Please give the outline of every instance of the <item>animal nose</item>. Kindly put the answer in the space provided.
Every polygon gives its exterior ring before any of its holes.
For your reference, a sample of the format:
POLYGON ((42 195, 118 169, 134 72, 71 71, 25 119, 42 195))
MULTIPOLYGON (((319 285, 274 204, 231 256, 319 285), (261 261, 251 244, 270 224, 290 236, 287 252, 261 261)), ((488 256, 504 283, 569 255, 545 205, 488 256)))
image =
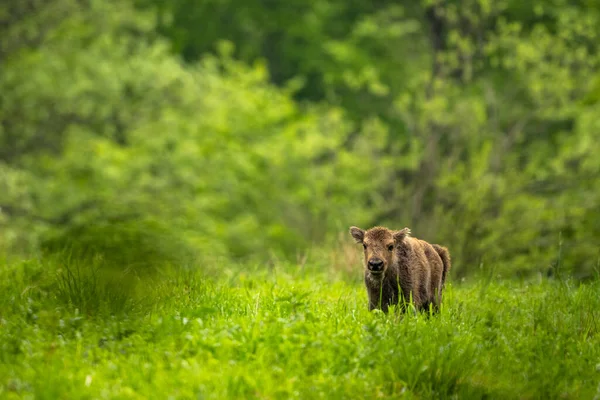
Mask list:
POLYGON ((383 264, 384 264, 382 260, 375 258, 370 260, 369 260, 368 264, 369 270, 376 272, 381 271, 383 268, 383 264))

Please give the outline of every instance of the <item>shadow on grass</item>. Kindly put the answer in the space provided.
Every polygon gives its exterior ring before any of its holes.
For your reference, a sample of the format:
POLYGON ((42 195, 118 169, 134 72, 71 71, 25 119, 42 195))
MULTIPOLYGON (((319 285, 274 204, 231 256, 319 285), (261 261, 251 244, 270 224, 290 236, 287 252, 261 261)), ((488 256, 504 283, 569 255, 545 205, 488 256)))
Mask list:
POLYGON ((152 295, 167 272, 197 264, 195 258, 198 254, 173 231, 168 227, 151 220, 135 221, 101 222, 91 225, 72 226, 44 240, 42 259, 48 271, 55 271, 55 279, 51 280, 57 299, 64 304, 75 308, 85 315, 134 313, 148 311, 156 301, 157 296, 152 295))
POLYGON ((104 263, 100 255, 88 258, 80 257, 71 257, 65 254, 54 254, 49 260, 56 272, 55 286, 57 299, 66 305, 76 307, 82 314, 91 315, 100 313, 117 314, 134 311, 144 305, 136 294, 139 278, 125 270, 104 263))

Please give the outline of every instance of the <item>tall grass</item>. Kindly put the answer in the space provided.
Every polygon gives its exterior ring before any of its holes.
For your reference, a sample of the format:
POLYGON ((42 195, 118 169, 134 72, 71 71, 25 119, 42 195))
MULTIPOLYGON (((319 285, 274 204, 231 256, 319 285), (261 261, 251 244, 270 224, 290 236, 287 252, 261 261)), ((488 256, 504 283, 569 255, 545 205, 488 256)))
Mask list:
POLYGON ((480 280, 447 286, 442 312, 437 316, 369 313, 359 271, 341 275, 308 261, 300 266, 278 265, 268 269, 260 265, 161 268, 154 274, 136 275, 97 259, 58 257, 0 265, 0 398, 204 398, 208 399, 241 398, 280 399, 298 398, 472 398, 523 399, 554 398, 592 399, 598 394, 600 355, 600 282, 583 283, 543 279, 527 282, 480 280))

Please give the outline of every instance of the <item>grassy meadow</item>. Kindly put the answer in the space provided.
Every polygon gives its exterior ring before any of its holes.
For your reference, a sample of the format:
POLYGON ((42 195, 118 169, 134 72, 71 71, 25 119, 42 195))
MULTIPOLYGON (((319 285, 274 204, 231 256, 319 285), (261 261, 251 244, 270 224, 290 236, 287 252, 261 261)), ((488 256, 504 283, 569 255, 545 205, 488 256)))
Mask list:
POLYGON ((209 399, 242 398, 271 399, 403 398, 592 399, 600 394, 600 281, 580 284, 568 280, 496 281, 490 278, 457 283, 451 279, 447 286, 443 311, 437 316, 369 313, 359 267, 352 273, 316 265, 276 265, 269 268, 259 265, 163 268, 153 272, 117 272, 98 260, 84 261, 58 258, 2 263, 0 273, 0 398, 72 399, 76 398, 163 399, 209 399))

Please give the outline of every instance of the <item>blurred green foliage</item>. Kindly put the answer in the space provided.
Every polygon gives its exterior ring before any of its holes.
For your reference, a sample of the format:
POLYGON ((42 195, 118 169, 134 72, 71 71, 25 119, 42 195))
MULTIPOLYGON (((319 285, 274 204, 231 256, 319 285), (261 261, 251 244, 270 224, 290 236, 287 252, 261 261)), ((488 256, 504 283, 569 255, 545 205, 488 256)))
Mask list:
POLYGON ((600 261, 600 64, 600 6, 592 1, 424 0, 402 4, 391 1, 296 0, 289 2, 258 0, 140 0, 136 2, 99 0, 30 0, 0 5, 0 247, 11 255, 64 246, 111 255, 124 264, 181 260, 181 255, 207 260, 294 258, 313 247, 328 248, 349 225, 410 226, 417 237, 449 246, 457 275, 492 269, 506 275, 568 271, 581 278, 592 276, 600 261))

